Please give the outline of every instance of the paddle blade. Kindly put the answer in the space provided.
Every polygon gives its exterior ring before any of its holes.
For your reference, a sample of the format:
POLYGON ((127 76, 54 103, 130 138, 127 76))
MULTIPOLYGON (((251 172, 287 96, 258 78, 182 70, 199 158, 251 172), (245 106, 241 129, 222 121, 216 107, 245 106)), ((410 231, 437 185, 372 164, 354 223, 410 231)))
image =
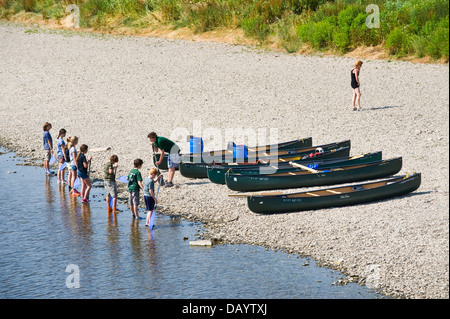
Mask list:
POLYGON ((156 215, 156 211, 154 209, 152 212, 152 215, 150 219, 148 227, 150 228, 148 229, 153 229, 155 216, 156 215))
POLYGON ((67 164, 68 163, 64 162, 59 169, 59 171, 61 171, 66 168, 67 164))
POLYGON ((77 177, 74 182, 73 187, 74 189, 78 188, 81 184, 80 178, 78 177, 77 177))
POLYGON ((113 207, 113 199, 114 199, 111 195, 110 197, 110 207, 113 207))
POLYGON ((117 178, 119 179, 116 179, 122 183, 128 183, 128 179, 127 176, 123 175, 117 178))

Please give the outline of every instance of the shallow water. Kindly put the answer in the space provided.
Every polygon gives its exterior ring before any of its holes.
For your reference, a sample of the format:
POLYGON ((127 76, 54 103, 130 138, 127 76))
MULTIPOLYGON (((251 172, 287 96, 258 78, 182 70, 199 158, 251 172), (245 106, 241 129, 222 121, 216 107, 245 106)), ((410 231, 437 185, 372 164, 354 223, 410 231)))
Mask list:
POLYGON ((299 298, 359 298, 364 299, 383 298, 383 296, 357 284, 349 284, 344 286, 332 285, 343 275, 338 272, 317 266, 312 260, 281 252, 267 251, 261 247, 245 245, 218 245, 211 247, 191 247, 188 242, 195 239, 202 225, 160 214, 156 215, 154 231, 149 231, 144 220, 136 221, 132 219, 129 210, 123 205, 118 206, 124 211, 115 215, 107 213, 103 197, 103 188, 97 186, 91 191, 91 204, 82 204, 80 199, 70 197, 67 187, 58 185, 56 177, 46 177, 42 167, 20 166, 23 160, 15 157, 14 153, 0 154, 0 298, 193 298, 238 298, 278 298, 282 299, 299 298), (68 288, 78 283, 78 288, 68 288))

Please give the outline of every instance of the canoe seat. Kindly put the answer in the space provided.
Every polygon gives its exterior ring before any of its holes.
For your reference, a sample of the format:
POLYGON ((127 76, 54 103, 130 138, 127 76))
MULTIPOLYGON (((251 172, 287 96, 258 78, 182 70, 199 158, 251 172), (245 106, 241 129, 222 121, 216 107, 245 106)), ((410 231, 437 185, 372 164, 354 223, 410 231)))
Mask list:
POLYGON ((328 192, 336 194, 342 194, 342 192, 340 192, 332 190, 327 190, 328 192))
POLYGON ((310 192, 306 193, 308 195, 318 197, 316 196, 320 196, 320 195, 313 193, 308 193, 310 192))

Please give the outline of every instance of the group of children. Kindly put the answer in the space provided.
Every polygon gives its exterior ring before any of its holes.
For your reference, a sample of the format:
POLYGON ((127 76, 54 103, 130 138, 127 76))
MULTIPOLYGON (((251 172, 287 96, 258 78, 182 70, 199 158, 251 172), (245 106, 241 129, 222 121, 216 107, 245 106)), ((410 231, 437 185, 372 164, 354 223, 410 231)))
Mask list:
POLYGON ((65 129, 60 129, 57 139, 57 159, 59 163, 59 168, 57 174, 49 170, 53 156, 53 142, 50 131, 52 127, 51 123, 46 122, 43 127, 44 165, 45 171, 47 175, 58 175, 58 183, 65 184, 66 182, 69 186, 70 194, 73 196, 82 196, 82 203, 89 203, 89 194, 92 186, 90 181, 89 174, 90 165, 92 157, 85 157, 89 147, 84 144, 80 145, 79 151, 77 151, 76 146, 78 143, 78 137, 74 136, 67 138, 67 146, 64 140, 67 133, 65 129), (81 193, 74 187, 77 177, 79 177, 81 181, 81 193), (65 173, 66 167, 68 170, 68 182, 65 181, 65 173))
MULTIPOLYGON (((50 171, 50 167, 53 156, 53 142, 50 131, 52 127, 51 123, 46 122, 43 127, 44 167, 46 174, 50 176, 54 175, 58 175, 58 183, 63 185, 67 183, 70 191, 70 195, 74 197, 80 196, 82 199, 82 203, 90 203, 89 196, 92 185, 89 175, 92 156, 87 157, 88 147, 86 144, 81 144, 78 152, 76 147, 78 144, 78 136, 67 137, 67 145, 64 139, 67 133, 65 129, 60 129, 57 139, 57 159, 59 163, 59 168, 57 173, 50 171), (81 192, 76 189, 76 182, 78 177, 81 182, 81 192), (65 175, 66 167, 68 170, 68 182, 65 181, 65 175)), ((132 218, 140 220, 144 218, 139 216, 138 209, 140 198, 140 190, 144 190, 144 200, 147 212, 146 225, 149 225, 157 199, 155 193, 155 182, 163 183, 163 177, 155 167, 151 169, 148 176, 143 180, 140 170, 143 164, 141 158, 134 160, 134 167, 128 175, 129 206, 132 214, 132 218)), ((117 155, 112 155, 104 167, 104 185, 108 212, 121 212, 117 207, 117 193, 116 175, 119 159, 117 155)))

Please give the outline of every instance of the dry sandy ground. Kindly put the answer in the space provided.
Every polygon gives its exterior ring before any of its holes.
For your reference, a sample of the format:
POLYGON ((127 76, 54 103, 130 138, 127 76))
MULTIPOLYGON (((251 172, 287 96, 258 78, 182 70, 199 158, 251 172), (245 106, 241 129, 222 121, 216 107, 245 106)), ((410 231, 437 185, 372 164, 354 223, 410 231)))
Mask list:
POLYGON ((177 141, 183 150, 188 150, 185 133, 204 136, 206 150, 224 148, 228 141, 251 144, 266 144, 276 139, 280 141, 312 136, 315 145, 347 139, 352 140, 352 154, 383 150, 383 157, 403 156, 402 173, 422 172, 422 186, 415 192, 404 197, 357 206, 266 216, 257 215, 248 210, 244 199, 229 198, 226 186, 213 185, 207 180, 187 180, 177 173, 175 180, 177 187, 160 191, 160 204, 165 212, 203 221, 207 230, 205 236, 233 243, 248 243, 310 256, 328 266, 340 269, 353 279, 390 295, 409 298, 449 298, 449 282, 449 70, 448 65, 414 64, 407 62, 365 61, 361 72, 363 112, 351 112, 350 70, 355 60, 347 58, 290 55, 231 45, 130 37, 91 35, 62 31, 52 32, 1 23, 0 28, 0 142, 32 159, 41 160, 43 122, 50 121, 53 125, 52 135, 55 141, 59 129, 63 128, 92 148, 111 146, 110 152, 91 152, 93 177, 102 179, 103 166, 113 152, 119 156, 119 175, 128 173, 135 158, 144 159, 143 173, 152 167, 150 146, 146 136, 152 130, 177 141), (257 139, 238 137, 238 129, 260 132, 257 139), (224 136, 234 130, 235 136, 224 136))

